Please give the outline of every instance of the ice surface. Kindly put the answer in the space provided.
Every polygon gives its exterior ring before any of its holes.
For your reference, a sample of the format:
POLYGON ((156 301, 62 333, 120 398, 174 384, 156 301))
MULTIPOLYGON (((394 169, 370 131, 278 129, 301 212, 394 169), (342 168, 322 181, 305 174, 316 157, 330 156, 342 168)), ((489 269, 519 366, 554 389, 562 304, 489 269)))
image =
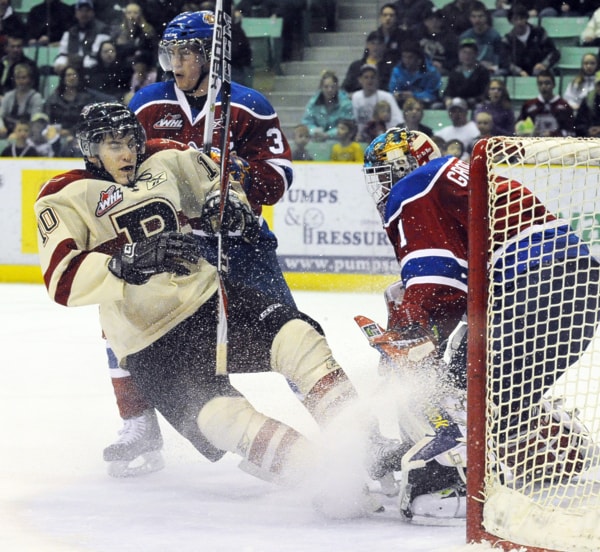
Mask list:
MULTIPOLYGON (((352 552, 357 551, 448 552, 490 550, 487 545, 465 545, 464 528, 437 528, 413 526, 400 522, 393 499, 385 499, 386 513, 368 518, 337 521, 323 519, 302 496, 256 479, 237 468, 238 459, 230 454, 214 465, 207 461, 161 419, 166 467, 163 471, 134 479, 116 480, 107 476, 101 450, 115 438, 120 425, 109 380, 96 307, 64 308, 50 302, 42 285, 1 284, 0 289, 0 312, 2 364, 0 395, 0 550, 8 552, 171 552, 352 552)), ((386 321, 382 295, 296 292, 299 306, 323 325, 336 356, 365 397, 377 387, 377 354, 369 348, 352 319, 358 313, 382 322, 386 321)), ((267 374, 235 377, 234 382, 258 408, 309 434, 316 428, 279 375, 267 374)), ((392 414, 378 411, 383 432, 392 435, 396 430, 392 414)))

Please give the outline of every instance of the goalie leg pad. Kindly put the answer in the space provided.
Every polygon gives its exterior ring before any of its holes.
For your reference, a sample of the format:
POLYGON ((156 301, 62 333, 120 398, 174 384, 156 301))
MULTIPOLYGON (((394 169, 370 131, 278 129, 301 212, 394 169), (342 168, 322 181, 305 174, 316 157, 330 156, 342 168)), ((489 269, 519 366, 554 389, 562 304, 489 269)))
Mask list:
POLYGON ((241 455, 243 460, 240 466, 244 471, 264 480, 281 484, 294 484, 302 480, 311 461, 312 447, 308 440, 294 429, 259 412, 243 397, 217 397, 206 404, 198 415, 198 427, 215 447, 241 455))

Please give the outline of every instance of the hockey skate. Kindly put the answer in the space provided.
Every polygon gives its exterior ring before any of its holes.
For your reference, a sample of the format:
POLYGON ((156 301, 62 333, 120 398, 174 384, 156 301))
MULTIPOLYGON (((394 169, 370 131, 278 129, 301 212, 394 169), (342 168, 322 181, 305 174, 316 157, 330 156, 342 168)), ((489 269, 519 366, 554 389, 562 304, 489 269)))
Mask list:
POLYGON ((163 440, 154 409, 147 409, 140 416, 124 420, 123 428, 119 432, 119 437, 117 441, 105 448, 103 452, 103 458, 108 464, 108 474, 112 477, 120 478, 127 477, 133 477, 157 471, 164 467, 164 460, 160 451, 163 445, 163 440))
POLYGON ((403 520, 422 525, 454 526, 464 524, 466 517, 466 488, 463 474, 455 467, 441 465, 434 460, 421 468, 413 469, 402 474, 401 490, 399 502, 400 515, 403 520))
POLYGON ((414 497, 409 506, 409 510, 401 511, 401 515, 406 519, 408 517, 412 523, 423 525, 440 525, 445 526, 462 525, 466 519, 466 487, 462 484, 457 484, 441 490, 429 493, 418 495, 414 497))

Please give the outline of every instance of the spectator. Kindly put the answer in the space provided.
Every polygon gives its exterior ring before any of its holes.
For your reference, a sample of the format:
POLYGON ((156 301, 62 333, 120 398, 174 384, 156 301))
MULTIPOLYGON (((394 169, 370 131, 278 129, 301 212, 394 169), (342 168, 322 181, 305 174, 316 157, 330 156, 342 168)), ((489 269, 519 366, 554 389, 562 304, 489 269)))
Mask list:
POLYGON ((558 17, 562 16, 566 17, 573 16, 579 16, 586 15, 593 9, 592 5, 594 4, 593 0, 539 0, 535 3, 537 14, 540 19, 544 17, 558 17))
POLYGON ((339 80, 334 71, 327 70, 322 73, 318 90, 308 102, 301 122, 309 128, 311 139, 319 142, 337 137, 337 122, 341 119, 351 119, 353 115, 352 103, 345 91, 339 89, 339 80))
POLYGON ((368 122, 364 129, 363 134, 360 138, 361 141, 368 144, 380 135, 386 132, 387 128, 386 123, 382 120, 375 118, 368 122))
POLYGON ((424 15, 421 23, 414 30, 415 38, 434 66, 437 68, 441 75, 447 75, 458 64, 458 37, 452 30, 444 28, 444 23, 442 12, 436 9, 432 9, 424 15))
POLYGON ((401 109, 405 100, 410 97, 414 97, 420 100, 426 108, 435 107, 440 101, 439 95, 441 86, 441 76, 439 72, 432 64, 417 44, 407 43, 403 49, 400 61, 394 68, 390 79, 389 90, 395 98, 401 109))
POLYGON ((593 53, 585 53, 582 57, 581 66, 579 72, 569 83, 562 96, 576 113, 581 103, 587 96, 591 92, 595 89, 595 75, 598 69, 598 57, 593 53))
POLYGON ((463 39, 460 44, 458 53, 459 59, 459 63, 457 67, 451 71, 448 77, 448 82, 444 92, 444 102, 447 106, 455 97, 463 98, 471 108, 483 100, 489 82, 490 76, 488 69, 478 62, 478 48, 475 39, 463 39))
POLYGON ((74 141, 74 128, 78 120, 80 112, 85 105, 100 101, 113 101, 111 97, 100 92, 86 88, 81 69, 74 65, 68 65, 61 74, 57 88, 46 100, 44 104, 44 111, 48 116, 52 125, 58 125, 61 136, 61 156, 70 157, 78 157, 82 155, 74 141))
POLYGON ((29 143, 28 139, 30 128, 30 123, 28 117, 20 117, 15 124, 14 130, 10 138, 10 143, 5 147, 0 156, 5 157, 12 157, 16 158, 29 157, 37 157, 38 154, 34 146, 29 143))
POLYGON ((423 104, 417 98, 408 98, 405 102, 403 112, 405 120, 404 126, 409 130, 416 130, 424 133, 433 138, 433 130, 429 127, 422 124, 424 112, 423 104))
POLYGON ((395 101, 381 100, 376 103, 374 107, 372 116, 372 120, 381 121, 385 126, 385 130, 397 126, 393 121, 392 115, 392 111, 394 108, 395 101))
POLYGON ((357 130, 357 126, 354 120, 350 119, 339 119, 337 126, 337 140, 333 145, 331 151, 331 161, 338 162, 349 162, 362 163, 364 158, 364 153, 361 145, 356 140, 357 130))
POLYGON ((591 14, 590 18, 580 36, 581 45, 586 46, 600 46, 600 7, 591 14))
POLYGON ((4 49, 9 36, 21 38, 25 40, 27 33, 26 27, 19 15, 15 13, 11 5, 11 0, 0 0, 0 52, 4 49))
POLYGON ((86 87, 91 89, 98 90, 110 96, 113 100, 122 101, 124 96, 130 89, 133 72, 132 64, 121 58, 114 40, 106 40, 101 43, 97 57, 97 64, 92 68, 83 71, 86 87))
POLYGON ((434 8, 434 4, 429 0, 396 0, 395 5, 397 16, 397 26, 402 30, 412 33, 424 19, 427 13, 430 13, 434 8))
POLYGON ((537 74, 538 97, 527 101, 522 107, 518 121, 525 121, 528 117, 534 122, 534 136, 548 137, 553 136, 573 136, 575 132, 573 111, 567 102, 554 92, 555 84, 555 77, 551 71, 545 70, 537 74))
POLYGON ((471 27, 470 16, 471 6, 474 0, 454 0, 444 5, 442 9, 441 9, 445 26, 445 29, 451 30, 453 32, 458 36, 471 27))
POLYGON ((434 133, 440 137, 447 143, 453 139, 457 139, 461 141, 466 151, 474 138, 479 135, 479 131, 474 121, 468 121, 468 106, 466 101, 461 98, 457 97, 452 99, 447 108, 451 124, 440 129, 434 133))
POLYGON ((403 123, 404 119, 403 115, 396 102, 394 97, 390 92, 380 89, 377 68, 367 64, 362 66, 359 79, 361 86, 361 90, 356 91, 352 96, 353 116, 358 128, 358 135, 362 136, 365 126, 373 117, 375 105, 382 100, 388 103, 391 111, 389 125, 396 126, 403 123))
POLYGON ((512 25, 512 30, 503 37, 503 44, 506 61, 502 61, 503 67, 507 67, 509 74, 520 76, 534 76, 544 70, 551 69, 560 58, 560 53, 553 41, 542 27, 533 26, 528 23, 529 14, 525 7, 516 4, 509 10, 508 19, 512 25))
POLYGON ((587 137, 596 138, 600 137, 600 70, 595 74, 595 87, 581 103, 574 122, 576 135, 582 137, 587 137))
POLYGON ((23 49, 24 47, 24 38, 16 36, 8 36, 5 48, 5 55, 2 57, 0 69, 2 72, 0 76, 0 96, 15 88, 14 73, 14 69, 18 63, 24 63, 29 65, 32 70, 33 88, 39 90, 39 71, 35 61, 25 56, 23 49))
POLYGON ((379 16, 378 20, 379 24, 377 30, 383 38, 385 49, 385 58, 388 59, 395 65, 400 58, 400 54, 405 44, 413 40, 412 32, 399 28, 398 13, 396 7, 393 3, 384 3, 379 11, 379 16))
POLYGON ((513 136, 515 127, 515 115, 512 103, 503 78, 496 77, 491 79, 487 88, 486 98, 474 110, 475 115, 480 112, 488 112, 492 117, 494 135, 513 136))
POLYGON ((55 72, 60 75, 67 65, 80 64, 86 69, 94 67, 97 63, 97 53, 102 42, 110 39, 110 30, 107 24, 99 20, 95 16, 93 0, 77 0, 75 7, 75 18, 77 23, 69 28, 62 36, 59 47, 59 53, 53 64, 55 72))
POLYGON ((479 131, 479 135, 475 137, 469 146, 466 151, 468 154, 470 156, 477 141, 481 139, 491 137, 495 135, 494 130, 494 125, 492 116, 488 113, 483 111, 479 111, 474 117, 475 124, 476 124, 479 131))
POLYGON ((292 161, 314 161, 313 157, 311 154, 306 148, 310 140, 310 135, 308 127, 302 123, 294 127, 292 157, 292 161))
POLYGON ((500 68, 503 52, 502 38, 496 29, 493 28, 490 14, 484 4, 479 1, 475 1, 471 6, 469 19, 472 26, 460 35, 460 40, 471 39, 475 40, 478 48, 477 60, 483 66, 492 74, 502 74, 502 69, 500 68))
POLYGON ((29 142, 36 150, 38 156, 43 157, 53 157, 60 152, 60 135, 54 126, 49 125, 49 117, 44 112, 38 112, 31 117, 30 123, 29 142))
MULTIPOLYGON (((143 8, 144 14, 149 23, 155 30, 159 36, 161 36, 168 22, 169 22, 177 15, 182 12, 183 4, 182 0, 143 0, 143 8)), ((190 10, 194 12, 198 10, 190 10)))
POLYGON ((42 111, 44 101, 42 95, 33 88, 32 75, 31 67, 27 64, 23 63, 18 63, 14 70, 15 88, 4 95, 0 103, 0 138, 3 138, 12 133, 18 120, 25 118, 30 119, 33 114, 42 111))
POLYGON ((368 34, 366 40, 365 49, 362 57, 352 62, 348 69, 341 88, 349 94, 351 94, 361 88, 359 80, 360 70, 362 66, 366 64, 376 66, 378 71, 380 87, 387 90, 392 69, 395 63, 392 59, 386 56, 386 50, 382 35, 377 31, 373 31, 368 34))
POLYGON ((467 153, 464 145, 461 140, 457 139, 452 139, 447 142, 444 142, 444 150, 443 148, 444 155, 451 155, 460 159, 464 161, 468 161, 469 157, 467 153))
POLYGON ((28 32, 27 36, 30 45, 45 45, 58 43, 63 35, 71 26, 75 24, 74 13, 74 9, 72 5, 68 5, 60 0, 45 0, 33 7, 30 12, 28 17, 27 26, 28 32))
POLYGON ((152 54, 143 52, 135 56, 133 63, 133 69, 131 79, 129 92, 124 96, 123 103, 128 104, 132 96, 140 89, 157 81, 157 70, 155 65, 152 60, 152 54))
POLYGON ((253 83, 253 71, 252 64, 253 54, 250 42, 242 26, 242 15, 240 10, 235 8, 233 13, 232 30, 232 45, 231 60, 232 80, 248 87, 252 87, 253 83))
POLYGON ((119 58, 124 60, 127 64, 131 65, 135 56, 143 52, 152 56, 154 63, 157 58, 158 36, 156 31, 152 25, 148 22, 140 5, 136 3, 128 3, 123 12, 122 18, 116 29, 112 34, 116 45, 119 58))

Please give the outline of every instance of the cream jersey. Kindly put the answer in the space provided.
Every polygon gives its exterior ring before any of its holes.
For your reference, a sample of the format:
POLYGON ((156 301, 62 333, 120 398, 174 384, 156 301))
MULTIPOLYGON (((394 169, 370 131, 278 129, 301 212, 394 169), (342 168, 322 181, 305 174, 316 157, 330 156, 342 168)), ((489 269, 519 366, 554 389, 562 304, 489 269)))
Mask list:
MULTIPOLYGON (((202 258, 196 265, 186 264, 192 273, 186 276, 165 273, 154 275, 144 285, 131 285, 113 275, 108 269, 109 258, 128 242, 135 242, 163 231, 191 232, 197 226, 207 194, 219 187, 219 168, 209 157, 184 145, 166 140, 153 140, 148 142, 145 155, 138 169, 135 186, 130 187, 99 178, 90 172, 82 170, 70 171, 50 179, 42 188, 35 204, 39 233, 40 262, 46 287, 51 298, 59 304, 70 306, 99 304, 101 325, 119 360, 148 346, 193 313, 217 291, 218 281, 215 267, 202 258)), ((236 185, 236 191, 245 203, 246 198, 236 185)))

